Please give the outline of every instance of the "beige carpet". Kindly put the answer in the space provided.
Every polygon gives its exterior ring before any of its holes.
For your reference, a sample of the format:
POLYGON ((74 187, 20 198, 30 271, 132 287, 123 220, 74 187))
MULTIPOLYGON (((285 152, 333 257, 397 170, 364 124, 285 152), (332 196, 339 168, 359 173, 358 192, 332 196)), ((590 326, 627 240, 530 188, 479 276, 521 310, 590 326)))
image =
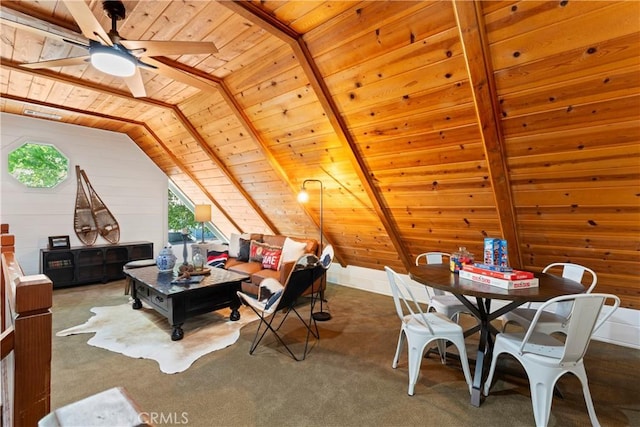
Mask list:
POLYGON ((198 358, 211 352, 225 348, 235 343, 240 335, 240 329, 245 325, 257 319, 256 314, 246 307, 240 309, 241 317, 239 321, 229 321, 230 308, 197 316, 186 321, 183 326, 184 336, 182 340, 176 341, 171 340, 172 329, 167 320, 152 309, 145 307, 139 310, 133 310, 130 303, 113 306, 94 307, 89 311, 96 313, 83 324, 57 332, 56 336, 66 336, 85 333, 96 333, 86 344, 123 354, 129 357, 155 360, 159 365, 160 370, 167 374, 182 372, 191 366, 198 358))

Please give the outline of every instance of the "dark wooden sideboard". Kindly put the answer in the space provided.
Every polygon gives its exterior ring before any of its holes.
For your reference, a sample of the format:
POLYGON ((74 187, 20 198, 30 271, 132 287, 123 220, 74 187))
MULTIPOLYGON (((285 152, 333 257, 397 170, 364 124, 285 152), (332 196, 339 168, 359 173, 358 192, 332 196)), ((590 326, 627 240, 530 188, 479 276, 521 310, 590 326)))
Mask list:
POLYGON ((123 267, 128 261, 153 258, 153 242, 131 242, 126 243, 73 247, 66 249, 41 249, 40 266, 40 272, 46 275, 52 280, 54 288, 99 282, 103 283, 124 278, 123 267))

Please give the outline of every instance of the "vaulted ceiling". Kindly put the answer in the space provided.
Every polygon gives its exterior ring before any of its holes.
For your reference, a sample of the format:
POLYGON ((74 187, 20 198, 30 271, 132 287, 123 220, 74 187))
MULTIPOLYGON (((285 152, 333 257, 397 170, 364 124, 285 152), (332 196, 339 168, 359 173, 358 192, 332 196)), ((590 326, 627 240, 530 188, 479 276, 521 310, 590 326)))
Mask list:
MULTIPOLYGON (((2 1, 1 109, 5 112, 25 115, 25 110, 52 112, 68 123, 125 133, 196 203, 212 203, 215 223, 227 236, 233 232, 277 233, 298 236, 317 236, 320 223, 319 183, 310 181, 311 204, 300 206, 295 197, 305 178, 322 181, 324 240, 334 245, 339 264, 380 269, 386 264, 403 271, 419 253, 429 250, 453 251, 463 245, 480 255, 483 237, 506 237, 512 265, 536 270, 553 261, 571 261, 591 267, 599 274, 599 290, 617 293, 628 307, 640 308, 640 184, 640 2, 516 1, 486 2, 454 1, 266 1, 123 1, 127 12, 117 29, 125 40, 213 41, 219 52, 213 54, 156 56, 150 59, 159 69, 141 71, 147 96, 134 97, 123 79, 101 73, 87 63, 48 69, 28 69, 23 64, 87 54, 85 50, 62 40, 87 41, 64 1, 2 1)), ((86 1, 103 28, 109 29, 112 21, 103 13, 101 1, 86 1)))

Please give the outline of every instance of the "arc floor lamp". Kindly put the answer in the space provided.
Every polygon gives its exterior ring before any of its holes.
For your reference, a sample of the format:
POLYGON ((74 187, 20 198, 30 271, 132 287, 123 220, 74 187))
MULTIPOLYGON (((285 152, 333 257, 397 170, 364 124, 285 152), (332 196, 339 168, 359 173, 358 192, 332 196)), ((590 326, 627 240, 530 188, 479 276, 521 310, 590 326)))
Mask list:
MULTIPOLYGON (((320 251, 324 250, 323 245, 323 184, 321 180, 315 179, 304 179, 301 190, 298 195, 298 201, 301 203, 307 203, 309 199, 309 196, 306 190, 306 184, 309 182, 317 182, 320 186, 320 231, 320 251)), ((324 289, 326 285, 326 274, 320 279, 322 280, 320 294, 320 311, 313 313, 313 318, 317 321, 326 321, 331 319, 331 313, 323 311, 324 289)))

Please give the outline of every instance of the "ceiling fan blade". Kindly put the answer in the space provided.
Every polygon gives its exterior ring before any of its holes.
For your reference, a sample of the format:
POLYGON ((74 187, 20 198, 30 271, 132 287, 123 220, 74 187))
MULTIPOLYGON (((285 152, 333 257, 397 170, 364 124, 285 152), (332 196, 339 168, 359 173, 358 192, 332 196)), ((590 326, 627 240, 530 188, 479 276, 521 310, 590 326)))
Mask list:
POLYGON ((50 68, 65 66, 83 65, 88 63, 89 59, 89 56, 82 56, 78 57, 75 57, 44 61, 33 63, 20 64, 22 65, 20 66, 31 69, 50 68))
POLYGON ((188 54, 214 54, 218 51, 213 42, 179 41, 165 41, 143 40, 121 40, 122 45, 131 50, 142 49, 146 51, 141 55, 146 57, 151 56, 181 55, 188 54))
POLYGON ((112 47, 113 44, 109 36, 101 26, 89 7, 84 1, 70 0, 63 0, 65 5, 81 29, 84 36, 90 39, 99 41, 112 47))
POLYGON ((140 69, 136 67, 135 74, 130 77, 125 77, 124 80, 129 89, 134 97, 138 98, 147 96, 143 81, 142 76, 140 72, 140 69))
POLYGON ((209 92, 216 89, 217 87, 198 78, 171 67, 151 58, 144 58, 146 63, 157 68, 151 71, 193 87, 209 92))

